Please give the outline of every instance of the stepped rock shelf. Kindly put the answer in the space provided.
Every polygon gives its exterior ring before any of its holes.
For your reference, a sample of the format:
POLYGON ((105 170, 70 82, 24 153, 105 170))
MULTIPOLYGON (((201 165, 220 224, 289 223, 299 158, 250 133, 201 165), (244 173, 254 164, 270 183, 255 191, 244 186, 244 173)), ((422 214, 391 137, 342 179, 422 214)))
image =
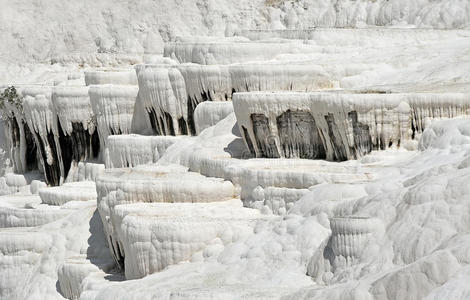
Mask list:
POLYGON ((167 202, 172 203, 193 203, 226 201, 236 197, 236 192, 231 182, 213 178, 208 178, 193 172, 187 172, 186 168, 179 166, 141 166, 131 169, 112 169, 102 174, 96 181, 96 187, 98 194, 98 207, 108 239, 109 244, 116 260, 120 265, 124 266, 125 250, 127 246, 120 230, 120 221, 116 210, 120 205, 140 202, 147 203, 167 202), (184 186, 180 184, 183 180, 184 186))
MULTIPOLYGON (((383 28, 342 29, 320 28, 282 30, 241 30, 232 23, 233 15, 222 15, 223 26, 210 14, 203 19, 214 32, 225 29, 226 37, 175 37, 170 23, 152 32, 143 20, 115 36, 113 26, 106 27, 112 38, 96 37, 92 49, 99 48, 99 55, 74 54, 35 76, 0 86, 0 91, 15 85, 19 101, 4 101, 0 142, 0 163, 10 167, 0 174, 0 298, 11 299, 273 299, 463 299, 470 295, 468 287, 470 259, 468 252, 470 156, 470 87, 468 55, 470 30, 383 28)), ((295 1, 289 4, 274 1, 264 12, 273 28, 294 28, 311 3, 295 1)), ((349 4, 357 8, 346 19, 360 13, 353 26, 362 26, 365 3, 338 3, 320 18, 342 25, 349 4)), ((382 9, 381 20, 397 9, 395 3, 379 0, 368 3, 368 10, 382 9)), ((198 12, 223 7, 223 2, 196 5, 198 12)), ((107 22, 114 23, 119 16, 101 12, 107 22)), ((187 19, 190 28, 199 21, 187 19)), ((251 11, 242 11, 245 20, 251 11)), ((432 17, 438 1, 433 1, 432 17)), ((416 17, 407 11, 408 20, 416 17)))
POLYGON ((329 183, 341 184, 342 183, 354 183, 358 184, 373 180, 375 175, 373 169, 346 162, 341 164, 318 160, 292 159, 279 159, 275 160, 265 159, 251 159, 243 163, 234 164, 225 168, 225 178, 229 178, 241 187, 240 196, 246 206, 261 208, 266 205, 274 214, 284 214, 303 196, 309 192, 309 188, 318 185, 329 183))
POLYGON ((116 234, 119 238, 121 255, 128 258, 124 259, 125 265, 126 278, 131 279, 139 278, 162 270, 168 266, 184 261, 201 259, 205 255, 219 251, 226 245, 236 241, 252 234, 257 223, 264 220, 269 221, 271 217, 264 216, 257 211, 241 207, 240 202, 236 203, 219 202, 213 203, 154 203, 145 205, 137 204, 118 206, 115 209, 116 234))
POLYGON ((234 95, 233 103, 237 121, 248 149, 255 157, 323 159, 340 161, 358 158, 374 150, 404 145, 415 139, 424 131, 426 118, 450 118, 470 115, 470 94, 416 94, 358 93, 338 92, 320 93, 259 92, 255 93, 238 93, 234 95))
POLYGON ((316 65, 299 63, 290 65, 284 65, 273 63, 259 63, 248 64, 224 65, 167 64, 147 65, 138 65, 136 69, 139 85, 139 96, 136 106, 147 112, 154 134, 169 134, 173 135, 184 134, 196 134, 197 126, 194 114, 197 106, 204 101, 230 101, 234 92, 241 91, 283 90, 306 91, 311 91, 321 88, 333 86, 320 67, 316 65))

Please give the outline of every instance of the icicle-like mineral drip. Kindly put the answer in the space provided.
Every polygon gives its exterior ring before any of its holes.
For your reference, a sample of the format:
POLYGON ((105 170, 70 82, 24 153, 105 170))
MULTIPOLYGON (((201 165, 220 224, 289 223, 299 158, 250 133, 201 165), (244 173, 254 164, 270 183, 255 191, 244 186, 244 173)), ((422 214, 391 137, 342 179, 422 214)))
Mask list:
POLYGON ((369 238, 369 235, 373 233, 377 226, 377 222, 381 222, 379 220, 375 219, 356 217, 341 217, 329 219, 332 232, 331 242, 333 251, 336 256, 341 256, 349 260, 359 258, 369 238))
MULTIPOLYGON (((6 112, 5 131, 5 136, 6 138, 5 145, 9 155, 14 171, 20 173, 27 172, 38 168, 40 164, 40 160, 35 138, 25 118, 24 112, 21 106, 14 105, 6 101, 5 104, 4 112, 6 112)), ((34 98, 39 95, 43 95, 50 100, 52 92, 52 87, 37 85, 21 85, 16 87, 18 95, 24 99, 29 96, 34 98)))
POLYGON ((91 105, 88 91, 89 87, 78 87, 66 86, 64 87, 56 87, 53 92, 52 99, 54 109, 59 121, 59 138, 64 166, 64 175, 66 178, 72 162, 85 161, 99 156, 100 144, 97 130, 96 129, 96 122, 91 105))
POLYGON ((222 65, 204 65, 184 64, 177 66, 181 73, 186 84, 187 95, 193 102, 193 106, 195 107, 200 103, 207 100, 214 101, 225 101, 231 98, 232 88, 233 88, 230 71, 229 73, 230 66, 222 65))
MULTIPOLYGON (((194 111, 199 104, 205 101, 230 101, 234 92, 239 91, 283 90, 310 91, 321 88, 331 88, 332 84, 321 68, 316 65, 308 65, 299 64, 287 65, 259 63, 255 64, 229 65, 203 65, 185 64, 173 66, 165 64, 155 65, 139 65, 136 69, 139 79, 139 95, 136 108, 140 112, 134 118, 134 123, 147 119, 139 115, 146 111, 154 133, 163 135, 196 134, 194 119, 194 111)), ((133 132, 145 131, 146 124, 135 124, 133 132)))
POLYGON ((84 130, 87 130, 91 135, 95 130, 95 125, 93 121, 93 113, 88 92, 89 88, 88 87, 74 86, 66 86, 64 87, 55 87, 53 91, 52 98, 53 106, 58 117, 60 126, 65 134, 70 135, 73 130, 73 123, 81 123, 84 130))
POLYGON ((470 114, 470 98, 465 94, 372 94, 350 93, 293 93, 281 92, 263 93, 238 93, 234 95, 233 104, 239 126, 248 147, 253 154, 259 157, 275 157, 325 158, 329 160, 340 160, 355 159, 375 149, 385 149, 393 146, 398 147, 404 142, 413 140, 424 128, 424 118, 456 117, 470 114))
POLYGON ((207 100, 214 101, 222 101, 231 100, 233 92, 266 91, 270 90, 279 91, 311 91, 323 88, 331 88, 332 84, 325 73, 320 66, 312 64, 293 64, 285 65, 270 63, 260 63, 251 63, 228 65, 205 65, 183 64, 177 66, 184 78, 188 96, 196 104, 207 100))
POLYGON ((47 182, 52 185, 57 185, 61 184, 64 178, 64 171, 60 146, 58 138, 58 129, 57 118, 54 112, 51 98, 47 98, 43 95, 39 95, 34 98, 30 96, 26 96, 24 99, 23 105, 25 116, 29 127, 34 134, 37 147, 40 154, 41 160, 44 170, 45 177, 47 182))
POLYGON ((331 231, 331 236, 327 242, 326 240, 310 260, 307 273, 320 283, 330 284, 338 281, 342 282, 345 278, 352 279, 356 279, 364 275, 363 270, 387 263, 391 249, 386 237, 384 224, 381 219, 367 217, 355 216, 345 216, 341 217, 333 217, 329 219, 331 231))
POLYGON ((175 143, 178 139, 177 137, 169 136, 145 136, 132 134, 130 135, 117 135, 108 137, 107 146, 108 144, 107 152, 105 156, 105 162, 106 168, 119 168, 134 167, 138 165, 154 163, 163 155, 168 147, 175 143))
POLYGON ((139 101, 142 101, 142 105, 148 114, 153 131, 158 135, 177 135, 189 133, 188 114, 188 107, 185 83, 184 79, 178 69, 171 67, 149 67, 139 71, 139 101))
POLYGON ((12 163, 13 171, 20 173, 27 172, 38 168, 38 156, 36 143, 22 112, 18 111, 17 108, 7 103, 6 102, 4 110, 8 113, 4 121, 5 139, 5 148, 12 163))
POLYGON ((105 149, 107 137, 111 135, 129 134, 130 133, 134 107, 138 91, 138 87, 129 85, 95 85, 90 87, 89 92, 92 109, 97 121, 97 125, 100 139, 101 149, 105 149))
POLYGON ((332 88, 333 86, 324 70, 319 65, 311 64, 286 64, 264 63, 253 63, 249 64, 232 65, 229 69, 233 89, 238 92, 263 91, 313 91, 319 89, 332 88))
POLYGON ((454 93, 448 93, 444 94, 409 94, 408 99, 412 112, 412 125, 413 135, 422 133, 425 128, 425 123, 427 118, 435 119, 436 118, 451 118, 461 116, 466 116, 470 115, 470 94, 454 93))

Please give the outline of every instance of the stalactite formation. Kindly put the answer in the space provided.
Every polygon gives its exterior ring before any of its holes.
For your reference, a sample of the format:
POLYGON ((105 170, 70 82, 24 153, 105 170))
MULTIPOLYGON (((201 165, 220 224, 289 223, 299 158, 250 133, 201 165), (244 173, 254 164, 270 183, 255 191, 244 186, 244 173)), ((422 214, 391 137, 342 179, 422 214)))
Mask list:
POLYGON ((215 0, 89 1, 39 1, 11 0, 0 8, 0 31, 7 33, 0 47, 19 59, 0 60, 0 83, 0 205, 0 299, 217 299, 470 299, 470 184, 470 29, 444 30, 418 28, 427 25, 443 28, 470 25, 470 1, 428 0, 297 1, 277 0, 215 0), (78 7, 78 20, 86 27, 69 30, 63 20, 73 21, 78 7), (22 29, 30 29, 33 20, 37 27, 37 41, 30 41, 22 29), (343 28, 303 28, 324 23, 343 28), (289 30, 242 30, 251 26, 289 30), (391 28, 356 28, 376 24, 391 28), (193 37, 175 36, 191 32, 193 37))
POLYGON ((253 129, 258 148, 260 151, 260 157, 265 157, 278 158, 280 157, 275 138, 272 134, 268 123, 268 119, 265 115, 261 114, 253 114, 250 116, 253 124, 253 129))
POLYGON ((121 135, 109 136, 107 143, 108 147, 105 156, 105 164, 106 168, 120 168, 133 167, 141 165, 156 163, 161 156, 163 156, 167 149, 176 142, 180 140, 179 137, 169 136, 147 136, 133 134, 129 135, 121 135))
POLYGON ((136 68, 138 74, 139 88, 138 106, 144 107, 148 114, 153 132, 159 135, 173 135, 170 124, 173 124, 174 135, 186 134, 197 135, 197 131, 194 114, 196 107, 205 101, 218 102, 230 101, 236 91, 244 92, 248 91, 281 90, 308 91, 332 85, 316 65, 298 65, 262 64, 257 64, 225 65, 196 65, 192 64, 170 65, 161 64, 155 65, 142 65, 136 68), (171 115, 171 122, 164 120, 171 115))
POLYGON ((45 178, 47 183, 54 186, 60 185, 63 179, 61 167, 59 164, 59 156, 58 149, 55 143, 55 135, 52 133, 48 133, 45 138, 38 133, 36 131, 34 134, 36 142, 42 161, 42 166, 43 164, 45 178))
POLYGON ((36 170, 38 169, 38 150, 33 135, 26 122, 20 119, 20 126, 16 117, 12 116, 7 118, 6 123, 8 143, 11 157, 13 157, 13 165, 16 172, 26 172, 36 170))
POLYGON ((96 118, 96 124, 98 131, 100 142, 100 148, 105 150, 106 146, 107 137, 111 135, 127 134, 131 133, 131 127, 135 104, 138 91, 138 87, 131 85, 117 85, 107 84, 105 85, 94 85, 90 87, 89 92, 90 100, 93 113, 96 118))
POLYGON ((60 126, 59 129, 59 142, 61 149, 63 165, 64 165, 64 177, 67 178, 69 170, 73 162, 77 163, 82 161, 86 161, 90 159, 98 158, 100 151, 100 145, 97 129, 90 135, 89 131, 83 128, 83 124, 74 122, 72 125, 72 132, 66 135, 60 126))
POLYGON ((380 220, 372 218, 362 217, 346 217, 330 218, 330 224, 332 232, 331 243, 331 248, 335 257, 344 257, 349 265, 361 256, 368 243, 372 242, 374 232, 380 231, 380 220))
POLYGON ((295 110, 297 111, 288 110, 276 118, 276 121, 278 130, 282 156, 288 158, 323 159, 326 157, 322 139, 321 139, 313 116, 307 111, 295 110))
POLYGON ((469 115, 470 102, 467 94, 399 94, 342 92, 318 93, 254 92, 252 93, 236 93, 233 100, 234 110, 245 141, 252 154, 257 157, 276 158, 280 157, 295 158, 323 159, 341 161, 360 158, 373 150, 382 150, 394 147, 400 147, 403 143, 412 141, 425 129, 425 118, 435 118, 465 116, 469 115))
MULTIPOLYGON (((369 125, 359 122, 358 119, 357 111, 348 112, 348 117, 350 122, 352 123, 353 131, 354 144, 356 145, 356 149, 358 153, 357 157, 363 156, 373 150, 373 146, 369 126, 369 125)), ((399 139, 396 146, 400 146, 400 141, 399 139)))
POLYGON ((24 106, 25 118, 27 121, 35 140, 46 180, 47 183, 51 185, 58 185, 62 183, 64 179, 64 167, 62 159, 62 155, 59 142, 58 127, 58 119, 54 112, 51 97, 48 98, 40 94, 35 97, 27 96, 24 101, 24 106))
POLYGON ((333 154, 333 160, 339 161, 343 161, 349 159, 349 146, 345 145, 344 141, 341 137, 342 132, 339 130, 339 126, 336 122, 338 121, 332 113, 327 113, 324 117, 327 124, 327 133, 330 140, 330 146, 332 150, 333 154))
POLYGON ((58 133, 58 139, 62 156, 61 160, 63 165, 63 175, 66 179, 72 164, 98 158, 100 153, 100 146, 98 132, 96 125, 96 119, 93 113, 89 95, 89 88, 82 86, 67 86, 65 87, 57 87, 53 89, 52 99, 54 110, 57 115, 58 133))

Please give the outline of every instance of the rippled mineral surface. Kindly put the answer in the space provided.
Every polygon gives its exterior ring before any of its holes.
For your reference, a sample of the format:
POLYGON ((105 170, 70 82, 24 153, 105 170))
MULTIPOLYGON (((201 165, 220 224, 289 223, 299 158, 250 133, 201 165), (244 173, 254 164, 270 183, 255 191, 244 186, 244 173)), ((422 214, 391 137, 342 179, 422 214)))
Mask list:
POLYGON ((10 0, 0 4, 0 299, 347 299, 364 300, 470 299, 470 21, 470 2, 443 0, 293 0, 198 0, 110 1, 10 0))

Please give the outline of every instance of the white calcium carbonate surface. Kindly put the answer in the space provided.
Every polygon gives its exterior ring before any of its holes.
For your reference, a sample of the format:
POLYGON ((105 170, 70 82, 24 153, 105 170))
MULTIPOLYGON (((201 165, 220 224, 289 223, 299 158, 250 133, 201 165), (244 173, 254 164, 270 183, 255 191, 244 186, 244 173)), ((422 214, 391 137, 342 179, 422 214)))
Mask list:
POLYGON ((470 185, 470 4, 465 0, 287 1, 283 0, 111 1, 11 0, 0 5, 0 91, 14 84, 23 104, 4 103, 0 131, 0 184, 0 299, 353 299, 357 300, 428 299, 469 299, 470 270, 470 185), (99 154, 89 152, 99 145, 99 154))

